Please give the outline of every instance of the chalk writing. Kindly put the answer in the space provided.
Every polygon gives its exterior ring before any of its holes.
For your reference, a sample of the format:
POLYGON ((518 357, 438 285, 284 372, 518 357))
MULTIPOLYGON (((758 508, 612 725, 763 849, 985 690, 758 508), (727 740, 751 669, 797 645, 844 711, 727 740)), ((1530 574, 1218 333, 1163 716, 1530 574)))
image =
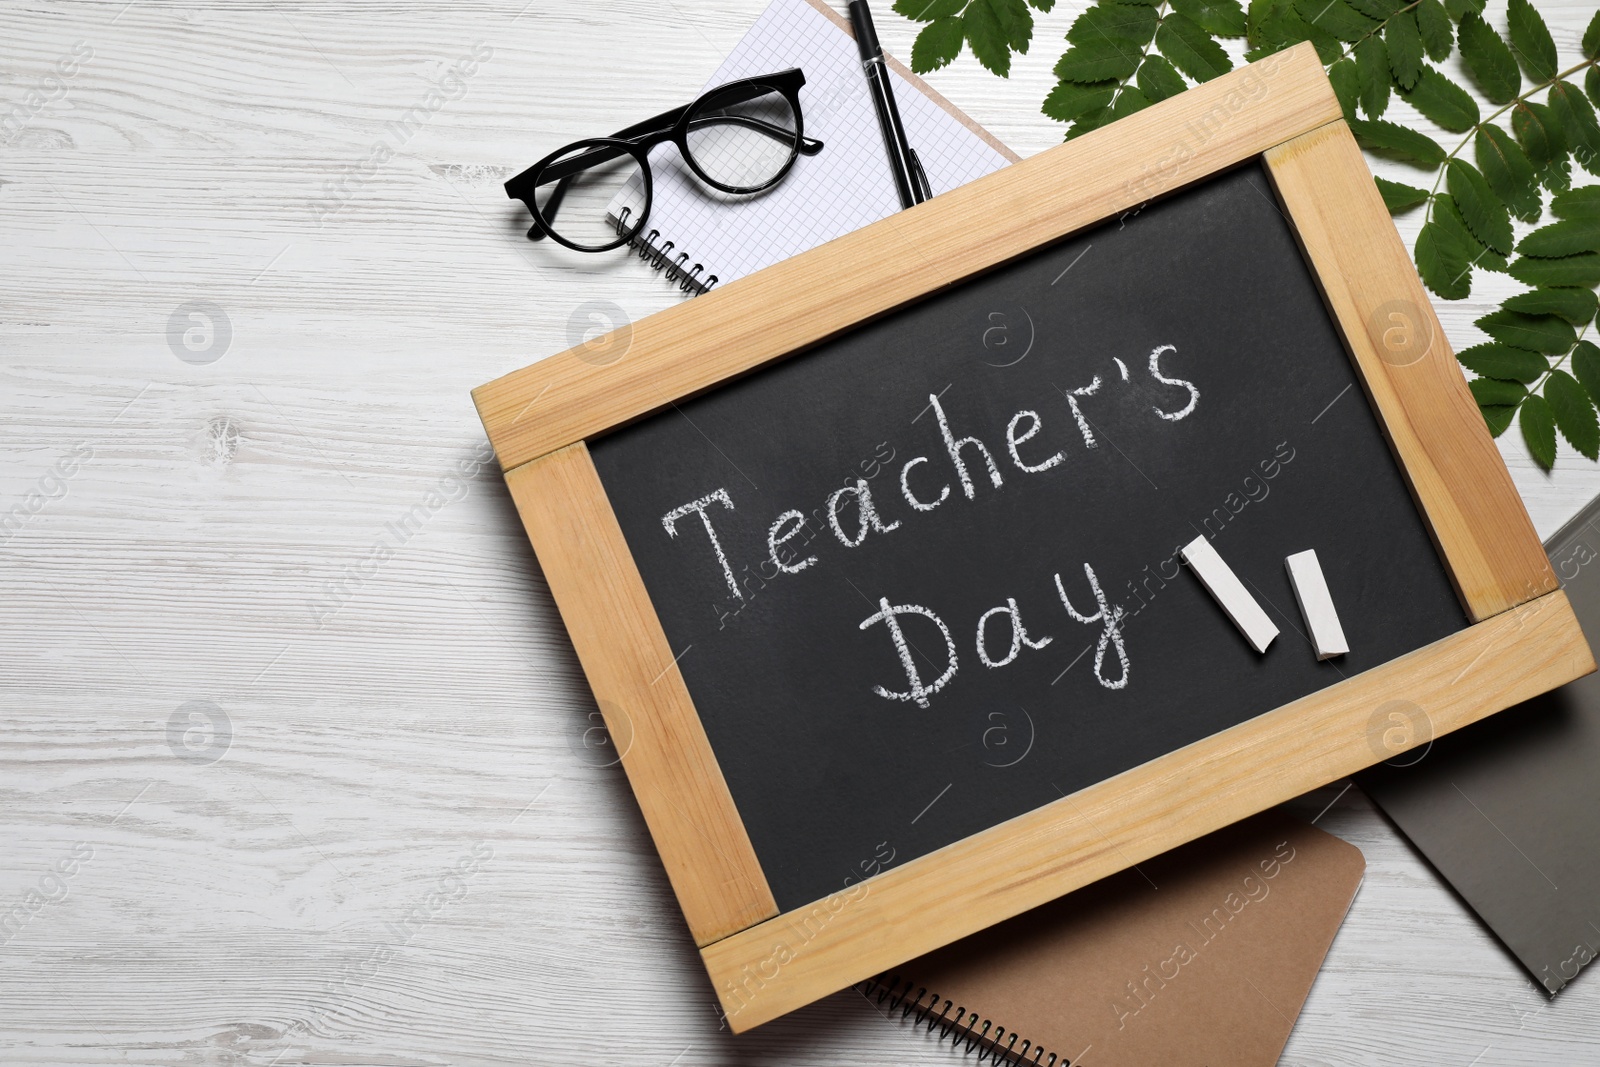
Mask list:
MULTIPOLYGON (((1068 448, 1051 448, 1047 416, 1032 408, 1015 412, 1003 426, 1004 450, 993 450, 967 423, 960 397, 946 392, 927 394, 939 440, 927 454, 907 456, 899 466, 898 499, 871 480, 889 467, 882 454, 833 490, 810 512, 795 507, 780 511, 765 528, 764 553, 751 579, 751 562, 731 560, 728 549, 719 527, 737 507, 727 487, 719 487, 660 516, 667 536, 678 539, 681 521, 693 514, 706 533, 707 558, 740 611, 751 592, 786 576, 817 573, 831 553, 859 549, 871 539, 898 536, 928 513, 1007 489, 1007 479, 1024 481, 1070 464, 1068 448)), ((959 674, 961 654, 952 624, 931 606, 877 596, 877 610, 858 623, 861 632, 882 626, 904 675, 904 684, 873 683, 870 691, 886 700, 910 702, 923 708, 959 674), (925 655, 907 629, 937 632, 946 654, 943 662, 925 655)), ((1081 563, 1089 599, 1080 591, 1070 595, 1059 572, 1053 576, 1055 598, 1067 615, 1064 623, 1097 627, 1093 673, 1099 685, 1116 691, 1128 686, 1131 662, 1123 632, 1127 610, 1110 602, 1090 562, 1081 563)), ((979 615, 967 645, 986 669, 1000 669, 1050 645, 1058 634, 1045 632, 1051 623, 1037 600, 1029 612, 1041 629, 1026 627, 1018 597, 1008 596, 979 615)), ((1173 344, 1155 346, 1144 362, 1149 376, 1165 393, 1149 409, 1167 424, 1182 421, 1197 409, 1201 392, 1193 382, 1164 373, 1161 360, 1178 352, 1173 344)), ((1108 379, 1096 373, 1086 385, 1060 392, 1085 447, 1094 450, 1099 442, 1080 402, 1101 393, 1108 379)), ((1127 383, 1134 377, 1127 363, 1112 357, 1118 373, 1109 381, 1127 383)), ((731 614, 718 610, 724 625, 731 614)))
POLYGON ((668 536, 677 537, 676 522, 691 513, 699 514, 728 586, 736 598, 742 599, 742 593, 706 509, 714 502, 719 502, 730 511, 734 506, 725 488, 720 488, 699 499, 670 511, 661 518, 668 536))

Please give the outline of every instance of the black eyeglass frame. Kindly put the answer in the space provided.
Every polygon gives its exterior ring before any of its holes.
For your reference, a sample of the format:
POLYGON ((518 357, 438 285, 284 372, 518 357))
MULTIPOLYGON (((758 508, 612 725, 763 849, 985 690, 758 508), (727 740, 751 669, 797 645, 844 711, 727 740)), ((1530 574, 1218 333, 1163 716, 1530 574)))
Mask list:
POLYGON ((824 148, 823 142, 806 137, 798 90, 806 84, 802 69, 792 68, 777 73, 729 82, 708 91, 689 103, 626 128, 609 137, 585 139, 565 145, 504 183, 507 197, 524 202, 535 220, 526 234, 531 241, 549 237, 569 248, 583 252, 603 252, 628 244, 644 227, 652 207, 653 185, 649 154, 657 145, 671 141, 697 177, 719 191, 736 195, 754 194, 772 188, 788 174, 799 155, 815 155, 824 148), (756 186, 735 186, 720 182, 704 171, 689 148, 688 137, 698 111, 752 99, 773 91, 785 97, 795 116, 794 131, 752 117, 716 115, 716 123, 743 125, 771 136, 792 139, 789 157, 772 178, 756 186), (635 222, 618 224, 618 239, 603 245, 581 245, 557 233, 551 224, 572 177, 587 169, 625 155, 631 156, 641 167, 645 202, 635 222), (537 201, 537 189, 554 181, 558 184, 541 209, 537 201))

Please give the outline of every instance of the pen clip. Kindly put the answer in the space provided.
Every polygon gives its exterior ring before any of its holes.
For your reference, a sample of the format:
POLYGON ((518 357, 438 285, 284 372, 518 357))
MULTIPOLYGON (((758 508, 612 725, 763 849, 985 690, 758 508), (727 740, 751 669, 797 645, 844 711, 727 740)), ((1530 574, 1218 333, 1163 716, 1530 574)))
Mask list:
POLYGON ((923 199, 930 199, 934 195, 918 154, 915 150, 908 147, 907 152, 911 164, 912 178, 919 188, 923 199))

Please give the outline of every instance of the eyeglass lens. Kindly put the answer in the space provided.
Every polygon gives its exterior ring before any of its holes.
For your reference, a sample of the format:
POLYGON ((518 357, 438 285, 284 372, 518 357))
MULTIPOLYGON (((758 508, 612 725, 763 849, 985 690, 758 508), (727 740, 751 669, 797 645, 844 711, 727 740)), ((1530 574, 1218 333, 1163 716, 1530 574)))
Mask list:
MULTIPOLYGON (((725 193, 743 194, 761 191, 777 181, 796 157, 800 143, 799 120, 795 107, 783 93, 765 86, 745 84, 711 92, 701 99, 687 119, 685 139, 689 161, 700 176, 725 193)), ((536 202, 541 220, 557 238, 586 251, 600 251, 618 246, 637 233, 645 213, 646 185, 639 159, 613 144, 592 141, 576 143, 545 166, 536 184, 536 202)), ((657 145, 655 152, 672 151, 668 145, 657 145)))
POLYGON ((542 221, 560 238, 583 249, 596 251, 615 246, 632 234, 643 211, 645 195, 642 170, 638 159, 623 150, 582 142, 550 163, 543 174, 571 172, 560 180, 539 185, 535 193, 542 221))
POLYGON ((746 86, 711 93, 704 97, 689 118, 686 139, 690 158, 699 171, 714 184, 730 192, 756 192, 777 180, 795 157, 799 141, 799 123, 794 107, 783 93, 768 88, 746 86))

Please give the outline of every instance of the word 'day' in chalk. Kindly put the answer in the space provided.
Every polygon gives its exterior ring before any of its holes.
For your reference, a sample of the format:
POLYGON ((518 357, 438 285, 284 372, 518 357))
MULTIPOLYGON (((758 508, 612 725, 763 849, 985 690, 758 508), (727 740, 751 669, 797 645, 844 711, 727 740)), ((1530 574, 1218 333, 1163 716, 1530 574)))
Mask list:
POLYGON ((1324 575, 1314 550, 1306 550, 1288 556, 1285 561, 1298 603, 1305 619, 1319 660, 1324 660, 1347 653, 1349 647, 1328 589, 1324 575))
POLYGON ((1257 652, 1264 652, 1279 632, 1254 598, 1205 537, 1201 535, 1181 549, 1181 555, 1257 652))

